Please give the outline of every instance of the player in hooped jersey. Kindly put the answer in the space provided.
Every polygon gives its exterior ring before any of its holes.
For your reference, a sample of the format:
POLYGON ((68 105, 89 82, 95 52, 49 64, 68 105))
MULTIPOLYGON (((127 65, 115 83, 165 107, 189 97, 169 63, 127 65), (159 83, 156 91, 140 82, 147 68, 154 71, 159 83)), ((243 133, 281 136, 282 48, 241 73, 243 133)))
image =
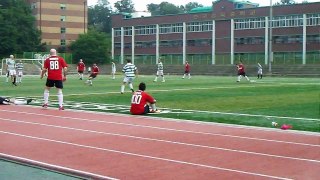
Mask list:
POLYGON ((79 77, 80 80, 84 79, 83 78, 83 73, 85 70, 85 64, 82 59, 80 59, 78 64, 77 65, 77 70, 79 77))
POLYGON ((18 75, 17 80, 18 83, 22 83, 23 72, 24 66, 21 60, 17 63, 16 64, 16 70, 18 75))
POLYGON ((128 84, 131 91, 134 92, 133 85, 134 84, 132 84, 138 71, 137 72, 137 67, 133 64, 132 64, 130 59, 127 59, 127 64, 123 67, 122 72, 123 72, 125 76, 123 80, 123 84, 121 86, 121 91, 120 91, 122 95, 124 93, 125 85, 128 84))
POLYGON ((162 82, 166 82, 165 81, 163 70, 163 64, 160 58, 159 58, 157 66, 157 71, 156 76, 154 80, 154 82, 157 82, 158 76, 161 76, 162 78, 162 82))
POLYGON ((59 106, 59 110, 64 110, 63 103, 63 93, 62 91, 63 87, 63 83, 66 79, 67 68, 67 64, 63 58, 57 55, 57 53, 56 49, 51 49, 50 52, 50 57, 49 57, 44 61, 44 65, 40 78, 42 79, 47 72, 47 79, 45 88, 44 93, 44 102, 43 107, 46 108, 48 107, 49 95, 50 89, 55 86, 57 89, 57 93, 59 106))
POLYGON ((152 96, 145 92, 146 86, 146 84, 142 82, 139 85, 139 90, 135 91, 132 96, 131 101, 131 106, 130 110, 131 114, 136 115, 141 115, 149 113, 158 113, 161 111, 157 110, 156 105, 155 106, 156 101, 152 96), (150 109, 150 105, 151 107, 151 112, 150 109))

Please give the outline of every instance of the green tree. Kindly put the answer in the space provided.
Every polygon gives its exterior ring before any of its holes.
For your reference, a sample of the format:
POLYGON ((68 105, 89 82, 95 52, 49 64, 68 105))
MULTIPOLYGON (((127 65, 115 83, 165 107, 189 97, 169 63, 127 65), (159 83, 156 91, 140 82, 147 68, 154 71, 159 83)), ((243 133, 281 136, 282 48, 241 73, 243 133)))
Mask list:
POLYGON ((296 3, 295 0, 282 0, 279 2, 275 3, 275 5, 286 5, 295 4, 296 3))
POLYGON ((203 5, 196 2, 190 2, 184 6, 184 12, 186 12, 186 13, 190 11, 191 9, 199 7, 203 7, 203 5))
POLYGON ((166 15, 175 14, 179 14, 184 12, 184 8, 183 6, 179 7, 171 3, 166 2, 162 2, 159 4, 154 4, 152 3, 147 5, 147 8, 149 12, 151 12, 152 15, 166 15))
POLYGON ((97 30, 101 32, 110 33, 111 31, 111 21, 112 9, 108 0, 99 0, 97 4, 95 6, 91 7, 88 8, 88 23, 89 27, 92 27, 97 30))
POLYGON ((37 51, 41 46, 41 40, 40 33, 37 29, 35 25, 35 19, 32 14, 30 8, 24 0, 1 0, 0 13, 0 55, 5 56, 12 54, 18 54, 22 53, 26 51, 37 51))
POLYGON ((115 4, 114 2, 114 6, 117 10, 117 12, 120 12, 131 13, 135 11, 134 5, 132 1, 133 0, 121 0, 117 1, 115 4))
POLYGON ((99 32, 93 29, 89 29, 87 34, 81 34, 77 40, 71 43, 70 48, 72 50, 74 59, 76 60, 80 59, 84 59, 88 64, 97 63, 102 64, 110 62, 111 39, 111 37, 102 32, 99 32))

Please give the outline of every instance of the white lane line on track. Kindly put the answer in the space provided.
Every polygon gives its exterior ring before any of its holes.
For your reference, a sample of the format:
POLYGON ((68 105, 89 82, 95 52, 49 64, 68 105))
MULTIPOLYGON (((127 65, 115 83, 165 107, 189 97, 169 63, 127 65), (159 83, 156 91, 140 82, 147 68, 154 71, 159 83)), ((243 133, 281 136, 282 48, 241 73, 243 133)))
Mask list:
POLYGON ((62 126, 53 125, 38 123, 21 121, 19 120, 8 119, 0 118, 0 120, 7 121, 16 122, 20 123, 37 125, 51 127, 70 130, 86 132, 100 134, 115 136, 119 136, 121 137, 137 139, 144 140, 160 142, 189 146, 210 149, 214 149, 218 150, 234 152, 238 153, 251 154, 270 157, 287 159, 294 160, 311 162, 320 163, 320 161, 318 160, 309 159, 292 157, 288 156, 275 155, 271 154, 261 153, 248 151, 240 150, 233 149, 223 148, 212 146, 203 145, 187 143, 174 141, 159 139, 151 138, 136 136, 129 135, 116 133, 112 133, 97 131, 92 130, 75 128, 62 126))
POLYGON ((12 155, 1 153, 0 152, 0 157, 4 158, 5 159, 13 159, 11 160, 26 162, 38 165, 42 167, 57 169, 60 171, 75 172, 73 173, 81 174, 87 176, 104 179, 113 180, 120 180, 112 177, 100 175, 92 173, 79 170, 65 167, 57 165, 46 163, 30 159, 25 158, 12 155))
MULTIPOLYGON (((177 132, 188 133, 206 135, 217 136, 233 138, 246 139, 261 141, 271 142, 280 143, 290 144, 315 147, 320 147, 320 145, 318 144, 310 144, 294 142, 275 140, 273 140, 261 138, 257 138, 241 136, 230 135, 215 133, 204 132, 196 131, 183 130, 179 129, 169 128, 158 127, 154 126, 142 125, 127 123, 113 122, 111 121, 95 120, 83 118, 78 118, 62 116, 51 115, 34 113, 23 112, 15 111, 10 111, 4 110, 4 111, 17 113, 18 114, 24 114, 41 116, 48 117, 52 117, 62 119, 67 119, 81 121, 98 123, 111 124, 121 125, 137 127, 149 128, 154 129, 177 132)), ((124 116, 127 117, 129 116, 124 116)))
POLYGON ((234 169, 225 168, 214 166, 207 165, 203 164, 193 163, 188 162, 164 158, 145 155, 134 153, 125 152, 112 149, 101 148, 92 146, 84 145, 73 143, 62 141, 55 140, 44 138, 37 137, 20 134, 2 131, 0 131, 0 133, 12 135, 27 138, 45 141, 68 145, 75 146, 83 148, 87 148, 91 149, 104 151, 122 154, 127 155, 144 158, 153 159, 180 164, 195 166, 205 168, 213 169, 238 173, 250 175, 276 179, 289 180, 290 178, 281 177, 268 175, 264 174, 248 172, 249 171, 242 171, 234 169))

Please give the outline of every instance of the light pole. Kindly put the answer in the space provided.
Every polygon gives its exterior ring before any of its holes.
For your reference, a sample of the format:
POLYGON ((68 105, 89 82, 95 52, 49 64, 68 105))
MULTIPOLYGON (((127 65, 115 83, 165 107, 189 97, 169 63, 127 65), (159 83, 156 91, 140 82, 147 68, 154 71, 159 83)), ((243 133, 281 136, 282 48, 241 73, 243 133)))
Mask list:
POLYGON ((273 60, 273 54, 272 49, 273 41, 272 43, 273 39, 272 35, 273 21, 272 23, 273 17, 273 9, 272 0, 270 0, 270 12, 269 16, 270 14, 269 27, 269 53, 268 68, 270 74, 272 73, 272 69, 271 64, 273 60))

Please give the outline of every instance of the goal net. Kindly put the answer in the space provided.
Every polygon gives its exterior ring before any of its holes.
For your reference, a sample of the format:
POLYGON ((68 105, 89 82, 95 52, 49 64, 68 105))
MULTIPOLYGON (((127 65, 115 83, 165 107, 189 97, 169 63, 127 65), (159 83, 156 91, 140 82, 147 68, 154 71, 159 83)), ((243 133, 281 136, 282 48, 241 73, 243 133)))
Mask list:
MULTIPOLYGON (((14 59, 16 64, 18 63, 22 63, 23 65, 23 74, 26 75, 39 75, 43 66, 43 65, 45 58, 35 59, 21 59, 18 58, 14 59)), ((0 69, 1 76, 6 74, 7 73, 6 68, 6 64, 9 58, 3 58, 1 62, 1 71, 0 69)))

